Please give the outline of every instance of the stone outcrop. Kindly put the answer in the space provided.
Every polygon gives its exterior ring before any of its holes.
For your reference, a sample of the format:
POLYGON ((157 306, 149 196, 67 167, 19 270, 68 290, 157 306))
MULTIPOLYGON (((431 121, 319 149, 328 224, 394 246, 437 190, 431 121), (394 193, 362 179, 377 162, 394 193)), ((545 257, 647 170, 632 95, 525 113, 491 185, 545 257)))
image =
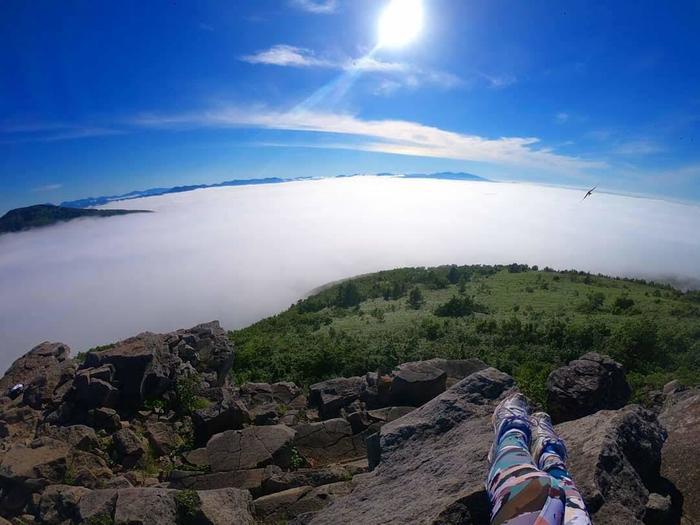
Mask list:
MULTIPOLYGON (((311 386, 308 396, 294 383, 247 383, 237 387, 226 380, 235 352, 224 331, 216 322, 166 334, 147 333, 86 353, 84 361, 69 359, 66 345, 43 343, 15 362, 2 381, 6 389, 0 392, 0 525, 6 517, 16 522, 73 525, 80 523, 144 524, 149 523, 247 524, 260 523, 375 523, 488 524, 490 507, 483 486, 493 434, 490 417, 497 402, 516 387, 511 377, 475 359, 413 362, 355 377, 332 379, 311 386), (8 389, 19 381, 25 386, 9 394, 8 389)), ((698 430, 700 394, 673 381, 653 397, 657 412, 628 404, 629 389, 621 366, 605 356, 590 353, 551 374, 547 384, 552 413, 562 422, 556 426, 570 450, 569 466, 597 524, 688 524, 698 521, 697 493, 699 465, 695 465, 694 439, 698 430)))
POLYGON ((700 388, 685 390, 679 385, 671 385, 664 389, 668 394, 660 414, 659 419, 668 431, 668 438, 662 450, 661 475, 673 484, 678 492, 673 494, 674 504, 679 508, 684 522, 689 524, 700 523, 700 457, 698 453, 698 437, 700 433, 700 388))
POLYGON ((120 391, 124 402, 132 404, 138 403, 146 399, 157 398, 172 390, 178 376, 194 369, 204 372, 212 371, 214 375, 214 386, 224 385, 228 373, 233 363, 234 349, 226 334, 216 320, 187 330, 181 330, 168 334, 155 334, 147 332, 114 344, 104 349, 88 353, 85 362, 86 368, 99 368, 110 364, 114 369, 114 380, 120 384, 120 391))
POLYGON ((595 353, 587 353, 567 366, 556 369, 549 376, 546 383, 548 408, 553 421, 559 422, 577 419, 604 409, 619 409, 629 401, 631 390, 625 378, 623 366, 608 357, 595 353))
POLYGON ((453 523, 471 523, 467 520, 483 517, 484 497, 483 479, 487 470, 486 458, 493 435, 490 419, 495 401, 514 385, 511 377, 492 369, 487 369, 469 376, 441 395, 416 410, 384 426, 380 431, 374 449, 370 451, 371 463, 379 464, 373 472, 362 475, 362 479, 348 496, 339 499, 317 514, 311 523, 438 523, 445 516, 459 515, 460 520, 453 523), (488 396, 479 395, 478 385, 489 384, 488 396))
POLYGON ((642 523, 650 491, 660 483, 661 451, 666 435, 655 414, 638 406, 632 405, 616 411, 604 410, 577 420, 556 425, 556 430, 567 445, 569 454, 568 467, 597 524, 642 523))

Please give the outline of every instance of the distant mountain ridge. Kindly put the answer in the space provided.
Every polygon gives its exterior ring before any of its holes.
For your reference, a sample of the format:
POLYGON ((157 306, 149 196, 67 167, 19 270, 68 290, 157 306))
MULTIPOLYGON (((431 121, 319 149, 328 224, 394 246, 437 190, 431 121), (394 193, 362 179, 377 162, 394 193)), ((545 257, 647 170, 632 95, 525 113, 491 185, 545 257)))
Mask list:
POLYGON ((27 207, 14 209, 8 212, 0 218, 0 234, 13 232, 17 232, 50 225, 83 217, 105 217, 123 215, 135 213, 150 213, 150 211, 142 210, 105 210, 81 209, 57 206, 49 204, 41 204, 27 207))
MULTIPOLYGON (((154 188, 132 191, 124 194, 107 196, 94 197, 62 202, 59 206, 71 208, 85 208, 104 205, 111 202, 134 199, 167 194, 186 192, 200 189, 233 186, 272 184, 304 180, 308 180, 312 177, 301 177, 286 179, 275 177, 255 179, 237 179, 211 184, 188 185, 165 188, 154 188)), ((463 172, 440 172, 429 174, 405 174, 379 173, 374 176, 391 176, 401 178, 414 178, 474 181, 491 182, 487 179, 473 174, 463 172)), ((360 176, 365 174, 354 174, 350 175, 339 175, 330 178, 342 178, 360 176)))

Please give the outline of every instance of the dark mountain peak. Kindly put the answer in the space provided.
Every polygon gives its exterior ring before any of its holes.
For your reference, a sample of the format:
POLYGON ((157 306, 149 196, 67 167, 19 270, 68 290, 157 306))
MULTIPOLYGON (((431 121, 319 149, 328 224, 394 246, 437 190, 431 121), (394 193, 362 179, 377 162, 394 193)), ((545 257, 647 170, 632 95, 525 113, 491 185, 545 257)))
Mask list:
POLYGON ((143 210, 108 210, 82 209, 59 206, 48 204, 39 204, 26 207, 14 209, 9 211, 0 218, 0 234, 5 233, 22 231, 28 229, 46 226, 61 222, 84 217, 105 217, 123 215, 134 213, 150 213, 149 211, 143 210))

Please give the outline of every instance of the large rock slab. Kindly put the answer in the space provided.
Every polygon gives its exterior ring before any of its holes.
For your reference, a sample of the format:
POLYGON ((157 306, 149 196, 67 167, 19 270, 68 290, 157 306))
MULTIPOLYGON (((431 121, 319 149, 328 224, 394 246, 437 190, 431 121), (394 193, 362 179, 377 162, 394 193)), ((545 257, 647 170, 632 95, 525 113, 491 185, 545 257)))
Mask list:
POLYGON ((354 483, 350 481, 344 481, 316 487, 307 486, 294 488, 281 492, 259 498, 254 501, 256 516, 265 522, 272 523, 286 522, 290 523, 308 523, 315 513, 331 504, 337 498, 348 495, 354 487, 354 483))
POLYGON ((420 406, 441 394, 446 388, 447 372, 428 362, 424 361, 402 364, 394 370, 390 391, 390 404, 397 406, 420 406))
POLYGON ((353 459, 365 455, 366 449, 362 435, 354 435, 350 423, 341 417, 320 422, 302 424, 295 427, 297 432, 293 445, 312 466, 322 466, 348 459, 353 459))
POLYGON ((290 446, 297 432, 284 425, 272 425, 260 427, 248 427, 242 430, 228 431, 213 436, 206 445, 209 463, 214 471, 228 471, 250 469, 265 466, 269 464, 276 464, 280 466, 288 466, 291 459, 291 450, 290 446))
POLYGON ((372 472, 355 477, 356 487, 349 495, 336 499, 331 505, 314 516, 310 523, 318 524, 363 523, 488 523, 488 505, 484 490, 484 480, 488 469, 487 456, 493 437, 490 418, 497 399, 514 385, 511 376, 490 368, 472 374, 436 398, 405 416, 383 426, 379 433, 375 455, 382 457, 379 466, 372 472))
POLYGON ((682 503, 681 514, 686 523, 694 524, 700 522, 700 456, 698 452, 698 436, 700 436, 700 388, 691 390, 671 392, 665 402, 659 418, 666 428, 668 433, 668 438, 663 447, 662 452, 661 474, 673 484, 682 496, 682 503))
POLYGON ((132 525, 136 524, 143 525, 173 524, 177 522, 178 515, 175 497, 176 491, 167 489, 134 488, 118 490, 114 518, 114 525, 132 525))
POLYGON ((53 483, 62 483, 66 474, 71 450, 69 444, 50 438, 42 438, 36 440, 29 445, 17 444, 10 448, 5 455, 0 466, 0 479, 16 483, 25 484, 33 488, 38 488, 53 483))
POLYGON ((660 480, 661 449, 666 435, 655 414, 635 404, 616 411, 603 410, 581 419, 556 425, 556 430, 567 445, 569 455, 568 467, 597 525, 639 524, 643 522, 650 488, 658 485, 660 480))
POLYGON ((565 366, 552 371, 546 382, 548 409, 554 422, 562 422, 580 418, 603 409, 619 409, 629 401, 631 390, 625 378, 623 366, 606 356, 591 352, 584 355, 565 366))

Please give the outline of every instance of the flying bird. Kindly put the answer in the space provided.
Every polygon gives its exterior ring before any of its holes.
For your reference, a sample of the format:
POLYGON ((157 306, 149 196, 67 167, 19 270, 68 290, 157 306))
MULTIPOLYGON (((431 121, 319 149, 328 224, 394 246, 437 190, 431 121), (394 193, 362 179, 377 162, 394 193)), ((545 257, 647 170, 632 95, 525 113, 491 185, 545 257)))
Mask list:
POLYGON ((598 187, 596 186, 595 186, 589 190, 585 195, 582 200, 582 201, 584 200, 591 195, 592 195, 593 191, 598 187))

